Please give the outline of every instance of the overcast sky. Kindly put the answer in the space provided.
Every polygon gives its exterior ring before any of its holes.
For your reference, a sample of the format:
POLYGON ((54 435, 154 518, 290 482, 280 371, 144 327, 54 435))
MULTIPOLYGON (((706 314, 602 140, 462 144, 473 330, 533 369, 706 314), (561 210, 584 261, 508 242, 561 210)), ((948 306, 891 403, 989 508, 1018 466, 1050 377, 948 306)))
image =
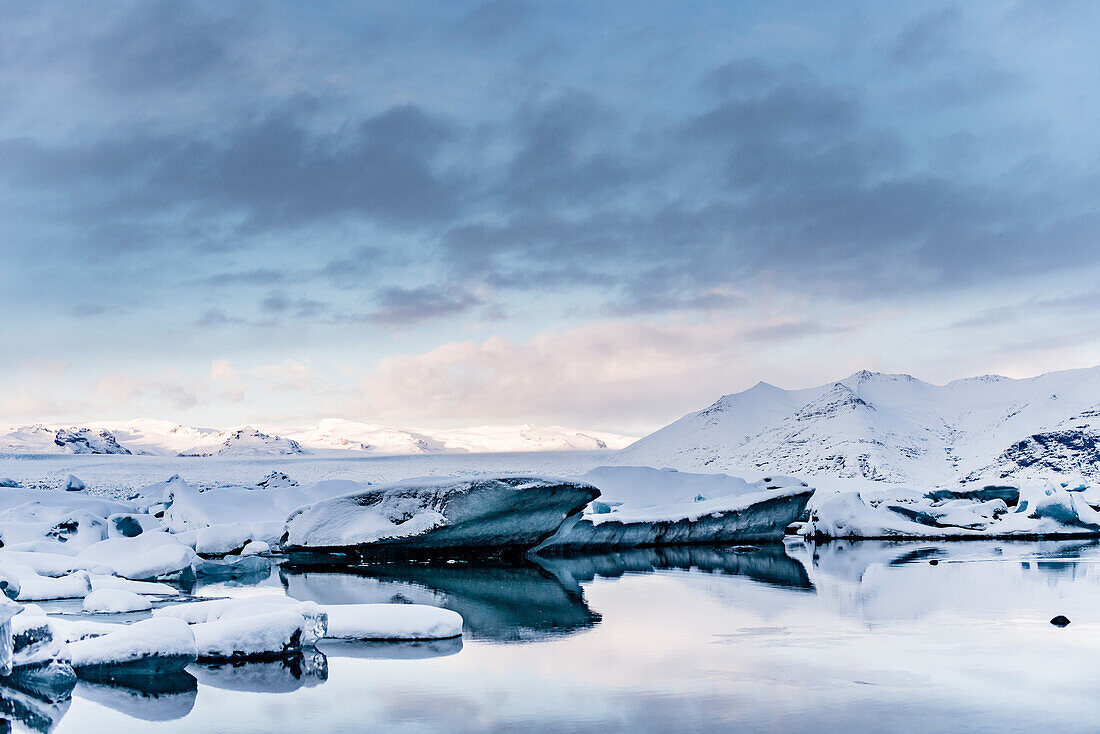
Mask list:
POLYGON ((763 379, 787 388, 819 384, 864 369, 909 373, 935 383, 986 372, 1022 376, 1100 362, 1100 4, 1067 0, 943 2, 559 2, 191 3, 0 3, 0 421, 74 421, 154 417, 212 426, 334 417, 424 427, 511 422, 555 423, 639 434, 763 379))

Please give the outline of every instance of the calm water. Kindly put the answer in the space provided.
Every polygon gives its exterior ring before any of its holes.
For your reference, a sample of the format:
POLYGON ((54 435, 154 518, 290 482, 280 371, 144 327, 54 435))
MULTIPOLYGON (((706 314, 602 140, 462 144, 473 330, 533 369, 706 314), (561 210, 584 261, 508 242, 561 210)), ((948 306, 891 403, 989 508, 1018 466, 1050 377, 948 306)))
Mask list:
POLYGON ((190 676, 160 681, 157 692, 80 683, 70 702, 52 705, 6 690, 2 709, 17 729, 27 725, 57 732, 179 731, 283 732, 588 731, 1096 731, 1100 712, 1100 547, 1093 543, 860 543, 812 547, 801 544, 749 549, 674 549, 557 560, 522 568, 408 565, 369 566, 352 573, 272 571, 269 576, 197 589, 203 594, 285 593, 326 603, 404 601, 444 605, 465 615, 464 639, 432 644, 332 644, 286 663, 192 668, 190 676), (1048 624, 1057 613, 1073 622, 1063 630, 1048 624))

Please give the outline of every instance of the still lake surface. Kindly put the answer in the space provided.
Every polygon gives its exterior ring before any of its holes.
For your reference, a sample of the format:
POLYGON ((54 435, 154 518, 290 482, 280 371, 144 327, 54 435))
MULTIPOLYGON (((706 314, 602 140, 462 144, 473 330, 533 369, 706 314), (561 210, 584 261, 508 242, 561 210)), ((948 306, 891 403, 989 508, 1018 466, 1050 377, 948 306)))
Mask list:
POLYGON ((277 566, 255 578, 200 587, 195 593, 210 596, 281 593, 325 603, 404 601, 450 607, 465 617, 464 638, 428 644, 362 643, 327 644, 288 662, 192 668, 190 677, 161 681, 156 691, 80 683, 69 701, 50 704, 16 691, 0 690, 2 713, 16 729, 64 732, 361 732, 797 731, 1095 731, 1100 718, 1100 546, 1095 542, 857 542, 813 546, 799 541, 760 547, 659 549, 543 561, 523 567, 381 563, 337 571, 299 571, 277 566), (1058 613, 1073 621, 1066 629, 1048 623, 1058 613))

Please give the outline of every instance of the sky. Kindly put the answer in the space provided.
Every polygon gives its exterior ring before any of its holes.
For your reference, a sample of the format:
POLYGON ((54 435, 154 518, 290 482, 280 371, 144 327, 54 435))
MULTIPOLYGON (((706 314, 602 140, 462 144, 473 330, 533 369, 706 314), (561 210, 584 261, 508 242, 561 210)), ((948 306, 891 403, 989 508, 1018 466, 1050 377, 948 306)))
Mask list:
POLYGON ((641 434, 761 380, 790 388, 826 383, 861 369, 907 373, 936 383, 989 372, 1019 377, 1100 363, 1100 4, 1068 0, 959 2, 654 2, 528 1, 19 3, 0 2, 0 422, 73 422, 151 417, 207 426, 310 423, 326 416, 422 428, 530 422, 641 434))

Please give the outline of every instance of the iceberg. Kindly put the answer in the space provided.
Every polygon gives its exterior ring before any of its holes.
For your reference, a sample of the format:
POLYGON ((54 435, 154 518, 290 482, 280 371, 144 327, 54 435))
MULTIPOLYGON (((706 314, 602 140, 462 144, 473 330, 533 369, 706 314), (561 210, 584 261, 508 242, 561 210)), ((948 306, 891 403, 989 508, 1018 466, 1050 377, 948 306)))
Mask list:
POLYGON ((724 474, 708 475, 640 467, 600 467, 578 478, 601 489, 601 497, 589 505, 584 512, 565 521, 556 533, 536 548, 537 552, 559 553, 586 550, 659 545, 746 542, 782 539, 787 526, 801 515, 814 490, 793 477, 768 477, 753 483, 724 474))
POLYGON ((1085 487, 1067 487, 1053 481, 1033 481, 1011 487, 991 486, 980 489, 936 490, 927 493, 893 485, 842 487, 816 494, 808 506, 808 521, 801 530, 802 535, 821 540, 840 538, 862 539, 983 538, 1034 538, 1089 537, 1100 535, 1100 512, 1087 501, 1093 494, 1085 487))
POLYGON ((579 512, 600 494, 596 488, 582 482, 545 478, 513 477, 449 478, 426 477, 380 486, 325 500, 298 509, 287 520, 282 546, 289 551, 353 551, 362 554, 471 554, 531 548, 554 533, 567 518, 579 512))

